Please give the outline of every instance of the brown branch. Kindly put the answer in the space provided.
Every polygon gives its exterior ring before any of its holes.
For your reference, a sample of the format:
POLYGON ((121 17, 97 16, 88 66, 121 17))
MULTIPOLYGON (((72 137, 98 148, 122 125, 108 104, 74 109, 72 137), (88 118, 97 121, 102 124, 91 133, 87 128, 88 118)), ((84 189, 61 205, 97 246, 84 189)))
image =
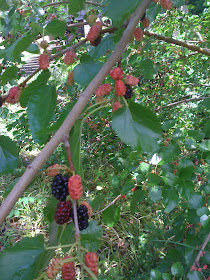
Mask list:
POLYGON ((197 150, 190 152, 182 156, 176 160, 170 163, 172 164, 176 163, 176 162, 181 160, 182 159, 187 157, 193 154, 198 152, 200 150, 197 150))
POLYGON ((64 134, 68 134, 71 129, 82 112, 92 95, 100 84, 101 84, 108 74, 110 70, 116 63, 122 55, 132 35, 137 24, 152 0, 143 0, 134 13, 130 19, 129 23, 127 27, 124 32, 120 41, 116 47, 114 52, 95 77, 90 83, 85 90, 81 95, 61 126, 55 134, 35 159, 30 165, 30 166, 34 168, 27 168, 26 170, 4 201, 0 208, 0 223, 4 223, 3 222, 15 204, 34 177, 39 170, 62 141, 64 134))
POLYGON ((158 108, 153 110, 153 112, 155 112, 169 107, 178 105, 178 104, 190 102, 202 100, 210 98, 210 96, 208 96, 206 97, 194 98, 181 100, 181 101, 174 102, 164 106, 158 108))
POLYGON ((63 140, 64 145, 66 149, 67 156, 69 164, 70 170, 73 171, 75 170, 74 167, 71 154, 70 146, 69 141, 69 137, 66 135, 64 135, 63 140))
POLYGON ((143 31, 144 35, 151 37, 155 37, 157 39, 162 40, 166 42, 170 43, 184 47, 193 51, 196 51, 203 54, 210 56, 210 50, 205 48, 202 48, 198 46, 186 43, 186 42, 181 41, 171 38, 156 34, 151 32, 147 30, 145 30, 143 31))
POLYGON ((204 242, 195 260, 191 268, 191 271, 193 266, 196 267, 198 264, 204 250, 209 241, 210 237, 210 233, 209 233, 204 242))
POLYGON ((121 196, 122 195, 118 195, 113 201, 104 208, 101 210, 97 212, 92 214, 93 215, 99 214, 106 210, 108 208, 116 202, 121 196))
MULTIPOLYGON (((50 6, 54 6, 63 4, 67 4, 70 2, 68 1, 60 1, 58 2, 50 3, 43 6, 42 8, 49 7, 50 6)), ((90 1, 86 1, 86 4, 94 5, 95 6, 104 7, 104 5, 90 1)))

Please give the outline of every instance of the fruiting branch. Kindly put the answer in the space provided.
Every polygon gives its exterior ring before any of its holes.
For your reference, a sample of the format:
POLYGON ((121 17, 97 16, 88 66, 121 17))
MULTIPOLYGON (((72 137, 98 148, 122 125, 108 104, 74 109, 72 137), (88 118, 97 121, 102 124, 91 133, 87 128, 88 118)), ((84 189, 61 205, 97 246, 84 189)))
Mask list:
POLYGON ((194 266, 195 268, 198 264, 204 250, 209 241, 210 237, 210 233, 209 233, 204 242, 195 260, 192 266, 193 267, 194 266))
POLYGON ((170 43, 184 47, 193 51, 196 51, 203 54, 210 56, 210 50, 206 48, 202 48, 198 46, 186 43, 186 42, 181 41, 171 38, 156 34, 151 32, 147 30, 144 30, 144 35, 151 37, 155 37, 157 39, 162 40, 168 43, 170 43))
POLYGON ((196 101, 203 100, 210 98, 210 96, 205 96, 207 97, 202 97, 196 98, 186 99, 175 102, 169 104, 158 108, 153 110, 153 112, 159 111, 160 110, 173 106, 175 106, 182 103, 192 102, 196 101))
POLYGON ((118 195, 114 200, 103 209, 95 213, 92 214, 95 215, 103 212, 104 211, 116 202, 121 196, 122 195, 118 195))
POLYGON ((126 46, 130 39, 139 20, 143 15, 151 0, 143 0, 134 13, 130 19, 129 23, 123 34, 123 35, 114 52, 95 77, 90 83, 85 90, 81 95, 61 126, 56 133, 46 145, 40 153, 30 165, 26 170, 7 197, 3 203, 0 208, 0 223, 2 223, 10 212, 13 207, 24 191, 30 183, 39 170, 62 141, 64 134, 68 134, 71 129, 82 112, 92 95, 105 78, 111 69, 120 58, 124 51, 126 46))

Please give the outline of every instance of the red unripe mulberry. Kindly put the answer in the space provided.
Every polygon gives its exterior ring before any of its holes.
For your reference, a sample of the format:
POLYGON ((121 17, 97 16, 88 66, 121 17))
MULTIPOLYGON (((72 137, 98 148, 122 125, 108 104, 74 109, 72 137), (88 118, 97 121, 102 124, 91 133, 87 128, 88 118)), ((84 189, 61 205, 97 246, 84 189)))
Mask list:
POLYGON ((148 18, 147 17, 143 17, 145 18, 141 20, 143 27, 146 28, 148 27, 150 23, 148 18))
POLYGON ((42 70, 47 70, 49 67, 49 55, 44 53, 40 55, 38 60, 39 66, 42 70))
POLYGON ((116 80, 115 85, 115 91, 118 96, 122 96, 125 95, 126 91, 126 87, 123 81, 121 80, 116 80))
POLYGON ((64 63, 68 65, 73 64, 76 60, 77 58, 76 53, 72 52, 74 51, 69 51, 67 52, 66 53, 64 59, 64 63))
POLYGON ((112 113, 113 112, 122 107, 121 103, 119 101, 115 101, 117 102, 113 103, 112 109, 112 113))
POLYGON ((59 174, 60 170, 60 165, 56 163, 57 164, 53 164, 53 165, 48 167, 46 170, 46 172, 47 176, 52 177, 53 177, 59 174))
POLYGON ((134 36, 136 40, 136 41, 140 42, 143 38, 143 32, 141 28, 139 27, 137 27, 134 32, 134 36))
POLYGON ((102 29, 102 23, 98 21, 98 22, 95 23, 90 29, 87 35, 87 41, 90 41, 92 43, 98 38, 102 29))
POLYGON ((12 104, 18 103, 19 102, 19 98, 21 93, 21 89, 20 91, 19 87, 12 87, 9 91, 9 93, 7 99, 6 98, 5 102, 12 104))
POLYGON ((137 86, 139 81, 139 79, 131 75, 127 75, 125 79, 125 83, 131 86, 137 86))
MULTIPOLYGON (((68 263, 64 263, 62 267, 62 279, 65 280, 74 280, 75 278, 76 273, 75 269, 74 262, 69 261, 68 263)), ((70 261, 71 257, 72 256, 68 256, 64 257, 64 259, 68 259, 68 257, 70 261)))
POLYGON ((105 95, 106 95, 111 92, 112 88, 113 87, 109 84, 104 84, 100 86, 96 89, 95 94, 97 95, 95 96, 101 97, 105 95))
POLYGON ((87 201, 83 201, 82 200, 81 205, 83 205, 87 208, 87 212, 89 217, 91 216, 93 211, 92 208, 87 201))
POLYGON ((68 181, 68 188, 70 197, 74 200, 78 200, 82 196, 83 192, 82 180, 80 176, 76 174, 75 176, 71 176, 68 181))
POLYGON ((85 263, 88 268, 93 272, 93 274, 97 275, 98 273, 98 258, 96 253, 94 252, 87 252, 85 255, 85 263))
POLYGON ((48 278, 50 279, 54 279, 60 270, 61 269, 62 259, 60 258, 54 258, 52 261, 52 263, 50 265, 47 269, 46 273, 48 278))
POLYGON ((172 8, 172 4, 171 0, 160 0, 161 7, 165 9, 170 10, 172 8))
POLYGON ((122 79, 124 74, 122 69, 120 67, 116 67, 116 68, 110 70, 109 73, 109 74, 112 79, 119 80, 117 79, 121 80, 122 79))

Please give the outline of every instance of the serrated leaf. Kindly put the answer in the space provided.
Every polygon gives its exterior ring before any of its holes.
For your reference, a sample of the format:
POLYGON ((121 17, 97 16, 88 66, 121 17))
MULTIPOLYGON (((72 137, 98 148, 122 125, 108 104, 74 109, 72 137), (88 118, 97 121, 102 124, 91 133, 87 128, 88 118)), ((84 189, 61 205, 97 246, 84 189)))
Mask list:
POLYGON ((145 59, 147 60, 143 60, 139 62, 139 66, 142 73, 145 79, 152 79, 154 74, 155 74, 155 73, 154 69, 155 70, 153 61, 149 59, 145 59))
POLYGON ((44 217, 50 221, 48 222, 53 222, 54 218, 55 208, 56 210, 57 204, 58 202, 56 198, 52 197, 48 202, 43 211, 44 213, 44 217))
POLYGON ((157 141, 160 136, 161 132, 161 127, 159 122, 156 116, 148 109, 136 103, 130 102, 129 107, 125 107, 117 110, 113 113, 112 126, 113 129, 122 141, 126 144, 130 146, 135 149, 141 149, 145 152, 150 152, 157 147, 157 141))
POLYGON ((145 174, 149 172, 150 166, 148 163, 142 162, 141 164, 140 162, 139 168, 141 172, 145 174))
POLYGON ((200 151, 202 152, 206 152, 210 151, 210 140, 209 139, 204 141, 200 144, 200 151))
POLYGON ((179 183, 180 192, 183 197, 187 199, 191 199, 189 198, 194 195, 194 183, 190 180, 180 180, 179 183))
POLYGON ((188 130, 188 135, 193 138, 197 141, 199 141, 203 139, 204 139, 205 135, 205 133, 201 131, 197 130, 190 130, 189 132, 188 130))
POLYGON ((0 0, 0 10, 3 11, 8 11, 9 7, 8 2, 7 4, 7 0, 0 0))
POLYGON ((90 204, 93 210, 94 211, 100 210, 99 209, 101 206, 102 208, 102 201, 104 201, 106 197, 106 195, 104 194, 100 194, 102 195, 97 195, 95 199, 90 203, 92 204, 90 204))
POLYGON ((18 162, 18 148, 16 144, 8 137, 4 136, 0 136, 0 173, 9 173, 13 171, 17 166, 18 162))
POLYGON ((47 70, 44 71, 43 70, 39 76, 38 76, 36 80, 35 80, 26 87, 22 92, 19 99, 21 106, 26 107, 29 97, 38 89, 46 84, 49 79, 51 75, 51 73, 47 70))
POLYGON ((161 158, 161 159, 158 164, 159 165, 163 165, 167 163, 171 162, 179 156, 180 152, 180 148, 178 144, 177 143, 174 143, 170 144, 166 147, 162 147, 160 151, 159 153, 158 151, 158 157, 161 158))
POLYGON ((174 120, 168 120, 164 121, 162 125, 161 124, 163 131, 167 131, 171 128, 176 124, 176 121, 174 120))
POLYGON ((44 252, 44 238, 42 234, 38 236, 33 238, 24 238, 19 242, 0 253, 0 269, 1 273, 4 277, 4 279, 11 280, 23 280, 34 279, 40 271, 36 271, 35 262, 39 259, 40 255, 44 252), (8 268, 8 264, 12 264, 9 269, 8 268))
POLYGON ((194 195, 191 197, 190 196, 189 203, 189 208, 192 209, 198 209, 202 207, 204 203, 204 199, 202 195, 196 194, 194 195))
POLYGON ((191 177, 193 170, 193 162, 191 160, 185 159, 183 159, 179 161, 178 168, 179 177, 185 178, 186 179, 191 178, 191 177))
POLYGON ((115 48, 114 39, 114 35, 112 34, 107 36, 106 36, 102 39, 100 44, 96 47, 91 47, 88 53, 88 55, 89 55, 95 59, 100 58, 102 56, 106 55, 108 50, 110 51, 114 49, 115 48))
POLYGON ((131 214, 134 214, 136 211, 138 204, 139 203, 140 203, 144 200, 145 196, 145 192, 143 190, 139 189, 135 191, 132 197, 131 204, 130 203, 130 208, 131 214))
POLYGON ((112 205, 109 207, 104 211, 103 211, 102 215, 103 221, 108 227, 114 227, 112 226, 116 225, 120 218, 120 209, 119 207, 115 205, 112 205))
POLYGON ((77 120, 70 132, 70 146, 72 158, 76 174, 81 175, 79 176, 83 179, 84 178, 84 174, 82 166, 81 151, 81 136, 83 123, 81 120, 77 120))
POLYGON ((97 225, 98 224, 94 221, 91 221, 89 224, 88 228, 87 228, 80 232, 81 236, 81 243, 83 247, 87 249, 87 250, 91 252, 91 251, 95 252, 99 249, 100 243, 100 238, 102 237, 103 231, 101 227, 97 225))
POLYGON ((135 10, 140 3, 142 1, 138 0, 129 0, 131 1, 123 0, 111 0, 108 5, 102 9, 102 12, 103 16, 106 16, 112 19, 113 25, 120 26, 135 10))
POLYGON ((171 280, 171 277, 169 273, 163 273, 162 276, 162 280, 171 280))
POLYGON ((15 66, 10 66, 12 67, 7 68, 1 76, 0 78, 1 80, 1 84, 4 85, 8 82, 15 79, 17 77, 17 73, 19 70, 19 68, 15 66))
POLYGON ((55 107, 56 107, 56 99, 57 97, 56 90, 55 86, 51 86, 47 85, 36 89, 34 93, 29 97, 28 102, 27 115, 29 122, 29 126, 34 139, 36 141, 41 144, 45 143, 48 139, 48 135, 45 133, 45 129, 49 126, 49 123, 53 116, 55 107))
POLYGON ((64 36, 64 34, 66 30, 66 25, 65 21, 63 21, 56 19, 54 19, 50 21, 45 28, 45 31, 47 35, 58 37, 60 36, 64 36))
POLYGON ((209 222, 210 221, 209 217, 205 214, 200 217, 200 222, 202 226, 208 228, 209 228, 209 226, 208 227, 206 226, 209 225, 209 222))
POLYGON ((70 15, 74 14, 84 9, 85 9, 85 0, 69 0, 68 6, 68 10, 70 15))
POLYGON ((176 206, 179 201, 179 198, 178 191, 173 187, 170 188, 165 190, 164 188, 163 191, 163 195, 165 207, 165 211, 166 213, 170 213, 176 206))
POLYGON ((149 7, 146 11, 146 16, 149 20, 149 22, 150 22, 154 21, 156 17, 159 13, 161 10, 161 6, 156 4, 157 3, 151 2, 150 6, 149 7))
POLYGON ((25 50, 28 52, 34 54, 40 54, 40 50, 37 44, 33 43, 25 50))
POLYGON ((153 186, 155 187, 151 187, 149 191, 149 196, 151 200, 155 203, 161 199, 162 195, 162 191, 160 187, 158 186, 153 186))
POLYGON ((161 280, 162 278, 162 276, 160 275, 162 275, 160 271, 155 269, 152 269, 150 273, 150 280, 161 280))
POLYGON ((86 62, 85 62, 76 66, 74 69, 74 81, 82 86, 89 84, 96 75, 99 72, 103 65, 103 63, 97 61, 96 63, 93 59, 86 62))
MULTIPOLYGON (((71 225, 67 225, 65 229, 63 231, 63 226, 60 226, 58 232, 57 237, 58 243, 62 244, 60 245, 65 245, 72 244, 76 241, 75 238, 75 227, 73 223, 69 224, 71 225)), ((69 251, 70 247, 62 248, 62 251, 66 252, 69 251)))
POLYGON ((167 173, 163 176, 162 177, 163 180, 165 184, 171 187, 176 185, 178 181, 178 178, 172 173, 169 172, 167 173))
POLYGON ((174 276, 179 277, 177 276, 182 276, 184 271, 184 270, 183 266, 181 262, 176 262, 171 268, 171 272, 174 276))
POLYGON ((161 177, 156 174, 152 173, 150 173, 147 175, 148 183, 147 181, 148 185, 152 185, 153 186, 158 185, 161 180, 161 177))
POLYGON ((191 139, 186 139, 185 144, 186 149, 191 150, 196 149, 197 145, 195 141, 191 139))

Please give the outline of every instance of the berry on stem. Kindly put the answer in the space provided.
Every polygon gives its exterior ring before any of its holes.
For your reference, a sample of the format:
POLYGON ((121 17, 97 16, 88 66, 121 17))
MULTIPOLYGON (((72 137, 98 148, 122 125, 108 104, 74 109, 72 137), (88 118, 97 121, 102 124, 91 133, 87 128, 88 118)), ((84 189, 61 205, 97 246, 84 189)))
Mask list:
POLYGON ((98 258, 96 253, 94 252, 87 252, 85 255, 85 263, 88 268, 93 272, 93 274, 97 275, 98 273, 98 258))
POLYGON ((144 28, 147 28, 148 27, 150 23, 148 18, 146 17, 144 17, 141 21, 144 28))
POLYGON ((76 61, 77 57, 75 52, 74 54, 74 52, 70 50, 71 51, 66 52, 64 59, 64 63, 68 65, 74 64, 73 63, 76 61))
POLYGON ((97 89, 96 88, 95 95, 99 97, 103 97, 105 95, 109 94, 111 92, 112 88, 111 84, 102 84, 104 85, 100 85, 97 89))
MULTIPOLYGON (((77 209, 77 214, 78 220, 79 230, 81 230, 81 231, 87 228, 88 226, 88 218, 89 218, 88 214, 88 210, 86 206, 84 205, 80 205, 77 209)), ((74 216, 73 209, 72 209, 70 214, 72 219, 73 219, 74 222, 74 216)))
POLYGON ((134 32, 134 36, 137 42, 138 40, 138 42, 142 41, 143 37, 143 32, 141 28, 139 27, 137 27, 134 32))
POLYGON ((47 176, 52 177, 53 177, 59 174, 60 169, 60 165, 56 163, 57 164, 53 164, 53 165, 48 167, 46 170, 46 172, 47 176))
POLYGON ((59 201, 57 205, 57 207, 55 211, 54 218, 57 224, 61 224, 61 225, 68 222, 70 219, 71 206, 71 202, 69 201, 64 202, 60 201, 59 201))
POLYGON ((60 258, 54 258, 51 263, 47 269, 46 273, 48 278, 50 279, 54 279, 60 270, 61 268, 62 263, 62 259, 60 258))
POLYGON ((162 8, 169 10, 172 8, 172 4, 171 0, 160 0, 160 4, 162 8))
POLYGON ((42 70, 47 70, 49 67, 49 55, 44 53, 40 55, 38 60, 39 66, 42 70))
POLYGON ((68 189, 70 197, 74 200, 78 200, 82 196, 83 192, 82 180, 80 176, 76 174, 76 175, 70 177, 68 181, 68 189))
POLYGON ((138 85, 139 79, 131 75, 127 75, 125 78, 125 83, 131 86, 137 86, 138 85))
POLYGON ((44 40, 43 41, 42 40, 40 44, 41 48, 46 49, 47 49, 48 45, 48 42, 44 40))
POLYGON ((19 102, 19 98, 21 93, 21 89, 20 91, 19 87, 12 87, 9 91, 9 93, 7 99, 6 98, 5 102, 12 104, 18 103, 19 102))
POLYGON ((124 99, 129 99, 133 96, 133 92, 131 87, 129 86, 131 85, 125 84, 126 88, 126 92, 124 96, 126 98, 124 99))
POLYGON ((117 102, 113 103, 112 110, 112 112, 114 112, 118 109, 122 107, 121 103, 119 101, 115 101, 117 102))
POLYGON ((90 41, 90 43, 94 43, 94 42, 99 36, 102 29, 102 23, 98 21, 98 22, 95 23, 90 29, 87 35, 87 41, 90 41))
POLYGON ((67 175, 62 176, 61 174, 57 174, 54 178, 53 182, 51 186, 52 190, 52 194, 56 197, 55 198, 61 201, 65 201, 68 194, 68 184, 69 176, 67 175))
POLYGON ((116 67, 116 68, 110 70, 109 73, 110 77, 115 80, 121 79, 120 80, 122 79, 124 74, 122 69, 120 67, 116 67))
POLYGON ((125 95, 126 91, 126 87, 123 81, 121 80, 116 80, 115 83, 115 91, 118 96, 122 96, 125 95))
MULTIPOLYGON (((75 278, 76 273, 75 269, 74 262, 69 261, 68 263, 64 263, 62 267, 62 279, 65 280, 74 280, 75 278)), ((65 257, 63 258, 65 259, 71 259, 71 256, 67 256, 65 257)))

